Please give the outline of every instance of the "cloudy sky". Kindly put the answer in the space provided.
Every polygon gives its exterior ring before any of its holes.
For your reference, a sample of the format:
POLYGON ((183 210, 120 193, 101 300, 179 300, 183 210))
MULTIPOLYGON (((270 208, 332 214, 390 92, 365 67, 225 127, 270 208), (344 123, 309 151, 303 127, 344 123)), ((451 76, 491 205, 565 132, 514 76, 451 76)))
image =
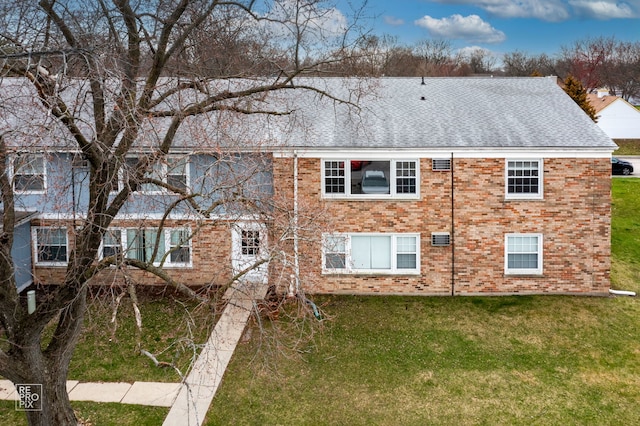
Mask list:
MULTIPOLYGON (((570 46, 574 40, 583 40, 589 37, 612 36, 621 41, 640 41, 640 0, 426 0, 369 0, 368 13, 375 16, 373 30, 376 35, 395 35, 402 44, 411 44, 420 40, 437 38, 450 40, 455 48, 479 46, 500 54, 517 50, 531 54, 547 53, 551 55, 559 51, 562 46, 570 46)), ((347 9, 348 0, 338 0, 339 7, 347 9)))

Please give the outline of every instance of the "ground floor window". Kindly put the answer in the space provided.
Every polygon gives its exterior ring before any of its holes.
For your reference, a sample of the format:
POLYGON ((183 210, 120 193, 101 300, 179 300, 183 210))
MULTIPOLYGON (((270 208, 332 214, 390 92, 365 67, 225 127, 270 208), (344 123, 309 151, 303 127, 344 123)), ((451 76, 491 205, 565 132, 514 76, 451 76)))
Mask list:
POLYGON ((35 255, 36 264, 47 266, 63 266, 67 264, 68 260, 68 240, 66 228, 54 227, 37 227, 32 229, 32 236, 34 241, 33 246, 36 252, 35 255))
POLYGON ((506 234, 505 239, 505 274, 542 274, 543 269, 542 260, 543 255, 542 246, 542 234, 506 234))
POLYGON ((349 234, 328 234, 324 236, 323 253, 323 270, 328 273, 355 273, 359 272, 368 273, 419 273, 419 234, 377 234, 351 233, 349 234))
POLYGON ((123 253, 123 257, 157 265, 174 266, 178 267, 191 266, 191 234, 188 228, 167 228, 160 230, 156 228, 124 228, 122 229, 111 229, 104 235, 102 243, 102 257, 114 256, 123 253))

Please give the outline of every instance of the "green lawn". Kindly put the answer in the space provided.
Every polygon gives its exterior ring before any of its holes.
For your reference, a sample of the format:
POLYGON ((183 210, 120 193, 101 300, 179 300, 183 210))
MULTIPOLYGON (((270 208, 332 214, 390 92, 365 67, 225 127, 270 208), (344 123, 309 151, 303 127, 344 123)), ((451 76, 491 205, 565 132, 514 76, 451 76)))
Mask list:
MULTIPOLYGON (((126 382, 143 381, 178 382, 182 379, 173 368, 157 368, 149 357, 140 355, 136 348, 136 331, 134 311, 128 296, 121 301, 115 323, 111 322, 113 316, 114 298, 103 294, 91 299, 83 333, 76 348, 70 367, 69 377, 81 381, 122 381, 126 382)), ((155 355, 159 361, 174 364, 184 375, 187 371, 197 349, 206 341, 210 334, 217 318, 208 307, 178 300, 171 295, 140 293, 140 308, 142 321, 141 348, 155 355)))
MULTIPOLYGON (((537 425, 637 424, 640 411, 640 299, 627 297, 605 298, 550 296, 514 297, 325 297, 316 299, 330 320, 322 325, 323 330, 294 354, 283 352, 267 337, 254 339, 238 348, 208 415, 208 424, 282 424, 416 425, 431 424, 537 425)), ((640 179, 613 179, 613 260, 612 280, 614 288, 640 291, 640 179)))
POLYGON ((639 138, 634 140, 617 140, 616 142, 619 147, 613 154, 614 156, 635 155, 640 155, 640 142, 639 138))
MULTIPOLYGON (((130 426, 156 426, 161 425, 169 410, 168 408, 120 404, 114 403, 72 402, 72 405, 80 419, 88 426, 101 426, 105 425, 130 426)), ((15 401, 0 401, 0 425, 7 426, 18 426, 27 425, 26 418, 22 412, 15 411, 15 401)))

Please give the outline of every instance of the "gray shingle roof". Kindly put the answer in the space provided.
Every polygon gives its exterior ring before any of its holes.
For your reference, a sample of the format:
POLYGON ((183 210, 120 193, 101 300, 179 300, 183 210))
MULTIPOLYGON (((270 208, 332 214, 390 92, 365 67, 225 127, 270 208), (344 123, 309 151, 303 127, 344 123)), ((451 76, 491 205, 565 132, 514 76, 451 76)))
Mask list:
MULTIPOLYGON (((296 80, 297 84, 318 87, 333 97, 307 90, 284 90, 244 101, 244 107, 256 110, 293 111, 290 115, 252 115, 223 112, 189 118, 176 135, 176 148, 205 150, 227 145, 242 147, 272 147, 334 149, 483 149, 502 148, 615 149, 615 144, 564 92, 555 82, 555 78, 426 78, 424 86, 419 78, 386 78, 366 80, 335 78, 296 80), (338 102, 333 98, 348 99, 351 103, 338 102)), ((9 142, 19 146, 23 143, 69 149, 76 146, 67 133, 43 108, 34 96, 33 90, 11 79, 1 81, 0 96, 3 106, 0 116, 0 131, 12 130, 9 142)), ((156 119, 144 123, 139 142, 140 147, 156 145, 168 124, 169 119, 156 119)), ((77 88, 68 88, 64 95, 72 99, 85 99, 87 87, 79 82, 77 88)), ((76 103, 85 129, 90 131, 91 119, 87 105, 76 103)))
POLYGON ((346 105, 338 105, 325 98, 318 103, 308 97, 297 112, 310 127, 305 135, 290 141, 291 145, 302 147, 331 148, 396 148, 400 149, 451 148, 616 148, 611 140, 564 92, 555 82, 555 78, 426 78, 424 86, 419 78, 386 78, 379 80, 379 87, 360 100, 361 111, 350 110, 346 105))

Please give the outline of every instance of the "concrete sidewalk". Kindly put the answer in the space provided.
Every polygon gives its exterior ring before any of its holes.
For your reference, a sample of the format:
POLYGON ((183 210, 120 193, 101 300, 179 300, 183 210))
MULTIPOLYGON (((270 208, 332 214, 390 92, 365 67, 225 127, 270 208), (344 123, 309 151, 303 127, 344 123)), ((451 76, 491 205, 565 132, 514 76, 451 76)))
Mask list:
MULTIPOLYGON (((167 407, 171 407, 175 400, 181 387, 181 383, 138 382, 128 383, 81 382, 72 380, 66 382, 70 401, 114 402, 119 403, 167 407)), ((8 380, 0 380, 0 400, 17 400, 17 395, 12 382, 8 380)))
POLYGON ((228 302, 210 337, 189 374, 182 384, 180 391, 162 426, 200 426, 203 422, 213 398, 222 380, 223 375, 234 351, 241 337, 254 306, 255 300, 265 298, 268 286, 264 283, 251 282, 245 281, 231 287, 225 295, 228 302))
MULTIPOLYGON (((256 300, 265 298, 268 286, 264 283, 243 282, 230 288, 225 295, 228 302, 212 333, 187 377, 183 383, 138 382, 130 383, 83 383, 72 380, 66 382, 70 400, 79 401, 111 402, 166 407, 171 407, 163 426, 201 426, 214 396, 221 382, 223 375, 251 314, 256 300)), ((17 400, 15 388, 9 380, 0 380, 0 399, 9 400, 17 400)))

